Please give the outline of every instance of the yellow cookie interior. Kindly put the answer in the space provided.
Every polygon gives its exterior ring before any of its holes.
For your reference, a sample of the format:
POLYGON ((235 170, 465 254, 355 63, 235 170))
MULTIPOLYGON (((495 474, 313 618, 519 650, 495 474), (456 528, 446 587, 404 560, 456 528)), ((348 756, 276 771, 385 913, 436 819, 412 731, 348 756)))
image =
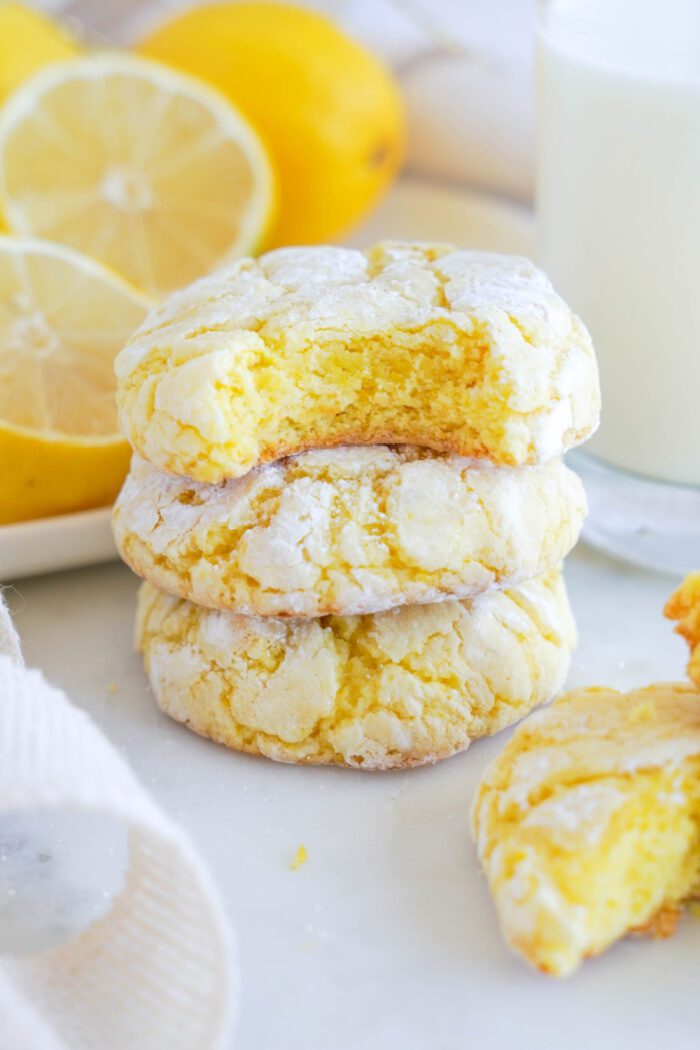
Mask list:
POLYGON ((586 438, 597 423, 598 399, 595 361, 588 333, 533 266, 522 260, 427 246, 388 245, 364 254, 336 248, 288 249, 234 265, 171 297, 148 319, 117 359, 121 419, 132 445, 155 466, 208 483, 241 476, 255 465, 309 449, 349 444, 411 444, 512 465, 544 461, 586 438))
POLYGON ((416 332, 396 332, 391 336, 296 343, 291 340, 261 342, 231 354, 225 375, 217 375, 216 363, 203 357, 184 362, 166 352, 153 354, 128 381, 127 391, 137 389, 151 427, 155 416, 148 402, 175 405, 173 413, 160 411, 158 440, 152 449, 148 431, 132 434, 133 441, 145 457, 168 469, 210 482, 244 474, 257 464, 305 450, 349 444, 408 443, 477 457, 484 456, 509 464, 538 459, 526 413, 513 408, 514 388, 500 373, 498 360, 487 360, 486 334, 477 332, 466 335, 438 322, 416 332), (208 388, 209 418, 194 426, 177 417, 179 406, 186 403, 192 389, 208 388), (163 375, 156 396, 153 375, 163 375), (177 460, 167 449, 177 449, 177 460))
POLYGON ((480 851, 505 935, 512 947, 540 970, 563 977, 574 971, 585 957, 598 953, 630 931, 664 934, 672 931, 675 912, 700 886, 700 694, 680 684, 623 695, 602 689, 572 694, 526 724, 487 773, 475 801, 474 824, 480 851))

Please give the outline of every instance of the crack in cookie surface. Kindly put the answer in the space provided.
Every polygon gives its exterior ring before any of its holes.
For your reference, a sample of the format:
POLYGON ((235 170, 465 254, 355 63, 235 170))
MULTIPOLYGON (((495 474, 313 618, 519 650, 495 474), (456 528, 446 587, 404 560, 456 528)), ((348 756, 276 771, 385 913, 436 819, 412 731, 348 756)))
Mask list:
POLYGON ((307 449, 352 444, 407 443, 511 465, 543 461, 584 440, 596 428, 599 410, 597 367, 589 335, 539 270, 524 259, 421 245, 385 244, 365 253, 339 248, 284 249, 215 273, 167 300, 143 324, 116 361, 122 425, 134 448, 164 470, 210 483, 242 475, 256 465, 307 449))
POLYGON ((134 570, 159 588, 211 608, 222 608, 245 614, 306 616, 369 613, 404 604, 429 603, 446 596, 471 597, 493 586, 505 587, 559 565, 577 539, 585 511, 585 494, 578 478, 558 460, 537 467, 501 468, 410 447, 355 447, 301 454, 214 487, 165 474, 137 457, 115 508, 114 531, 121 554, 134 570))
POLYGON ((608 689, 577 690, 527 719, 485 774, 475 796, 472 813, 474 835, 506 941, 531 964, 548 973, 564 976, 574 972, 585 957, 598 953, 629 932, 670 932, 669 916, 700 889, 700 693, 687 684, 656 685, 624 694, 608 689))
POLYGON ((468 601, 449 600, 432 605, 412 606, 368 616, 330 616, 317 619, 287 619, 248 617, 202 609, 142 585, 136 636, 159 704, 167 713, 201 733, 234 748, 290 762, 345 765, 384 769, 431 762, 466 748, 472 739, 498 731, 554 695, 565 677, 576 635, 560 572, 553 571, 510 592, 493 591, 468 601))

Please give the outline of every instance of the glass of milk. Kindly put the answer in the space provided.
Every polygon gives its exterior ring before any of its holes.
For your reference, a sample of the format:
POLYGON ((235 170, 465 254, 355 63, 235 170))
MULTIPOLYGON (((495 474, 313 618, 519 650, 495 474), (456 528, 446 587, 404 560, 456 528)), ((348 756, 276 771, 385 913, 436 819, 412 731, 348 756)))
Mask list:
POLYGON ((585 480, 592 509, 586 533, 592 542, 631 560, 678 572, 700 567, 700 0, 553 0, 541 4, 538 38, 538 228, 540 261, 559 291, 588 325, 596 347, 601 371, 603 414, 600 430, 573 463, 585 480))

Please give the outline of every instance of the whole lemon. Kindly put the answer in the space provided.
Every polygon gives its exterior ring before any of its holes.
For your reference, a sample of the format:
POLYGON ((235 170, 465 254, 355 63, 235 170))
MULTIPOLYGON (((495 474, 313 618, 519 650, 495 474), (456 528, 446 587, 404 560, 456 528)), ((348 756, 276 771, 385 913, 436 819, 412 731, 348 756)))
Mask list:
POLYGON ((324 17, 302 8, 272 2, 240 2, 192 8, 163 25, 139 44, 139 52, 210 82, 232 100, 264 139, 280 179, 280 214, 270 234, 269 245, 323 242, 335 238, 362 217, 390 183, 402 160, 406 127, 401 98, 395 82, 381 63, 324 17))
POLYGON ((0 3, 0 104, 17 87, 32 74, 47 64, 73 57, 81 51, 77 42, 62 28, 38 12, 18 3, 0 3))

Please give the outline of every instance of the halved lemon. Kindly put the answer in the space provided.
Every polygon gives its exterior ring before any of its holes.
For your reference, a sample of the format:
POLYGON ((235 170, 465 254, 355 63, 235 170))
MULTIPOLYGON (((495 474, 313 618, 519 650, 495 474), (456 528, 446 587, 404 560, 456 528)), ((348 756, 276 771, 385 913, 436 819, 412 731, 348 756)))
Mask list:
POLYGON ((230 258, 254 252, 274 214, 274 181, 267 155, 254 131, 222 95, 191 77, 171 71, 157 63, 125 55, 108 53, 54 65, 26 81, 12 96, 0 115, 0 198, 9 230, 17 234, 38 236, 69 245, 101 261, 149 293, 159 295, 186 284, 230 258))
POLYGON ((281 208, 270 237, 272 246, 318 243, 336 239, 370 210, 394 178, 402 160, 405 146, 405 116, 400 90, 387 69, 372 54, 348 36, 330 18, 304 4, 236 0, 232 2, 181 4, 137 46, 140 54, 197 77, 221 91, 249 119, 267 144, 278 176, 281 208))
POLYGON ((130 448, 119 432, 115 399, 114 357, 153 302, 99 264, 70 249, 42 241, 0 236, 0 524, 106 505, 114 499, 128 468, 130 448))

